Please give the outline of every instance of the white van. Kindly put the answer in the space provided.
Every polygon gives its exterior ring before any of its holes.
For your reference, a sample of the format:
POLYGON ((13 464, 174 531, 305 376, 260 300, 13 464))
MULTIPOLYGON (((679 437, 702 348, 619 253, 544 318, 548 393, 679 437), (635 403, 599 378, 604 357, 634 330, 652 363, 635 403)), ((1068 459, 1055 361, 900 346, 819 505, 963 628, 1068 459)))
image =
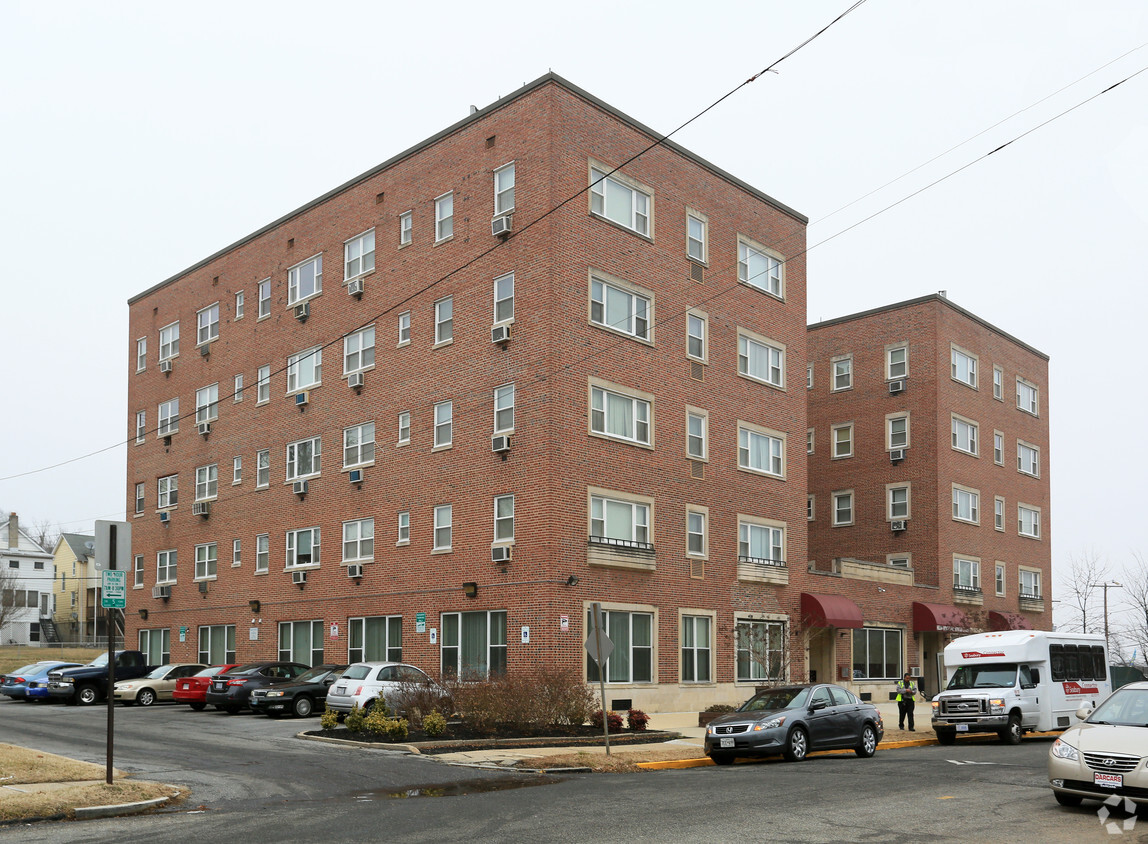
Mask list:
POLYGON ((932 725, 941 744, 952 744, 959 732, 996 732, 1005 743, 1019 744, 1024 731, 1062 730, 1074 724, 1076 711, 1083 703, 1093 707, 1112 691, 1104 637, 1099 635, 1016 630, 972 635, 956 639, 943 650, 947 687, 932 700, 932 725))

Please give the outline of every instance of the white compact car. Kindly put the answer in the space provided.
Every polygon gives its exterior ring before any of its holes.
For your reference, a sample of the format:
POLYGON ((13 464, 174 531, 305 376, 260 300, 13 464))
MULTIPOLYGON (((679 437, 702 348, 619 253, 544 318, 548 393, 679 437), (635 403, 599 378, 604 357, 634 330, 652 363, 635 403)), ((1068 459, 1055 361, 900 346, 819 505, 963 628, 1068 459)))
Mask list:
POLYGON ((347 715, 356 704, 361 709, 367 709, 382 697, 393 710, 404 709, 401 697, 404 689, 417 686, 439 689, 436 683, 421 670, 411 665, 392 662, 363 662, 352 664, 330 688, 326 700, 327 707, 336 712, 347 715))

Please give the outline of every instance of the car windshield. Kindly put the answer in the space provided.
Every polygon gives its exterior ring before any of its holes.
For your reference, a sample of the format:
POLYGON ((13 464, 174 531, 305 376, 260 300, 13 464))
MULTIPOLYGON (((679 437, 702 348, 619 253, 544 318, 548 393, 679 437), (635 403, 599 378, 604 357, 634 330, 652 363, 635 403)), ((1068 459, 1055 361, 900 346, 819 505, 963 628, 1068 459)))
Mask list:
POLYGON ((1087 723, 1096 723, 1127 726, 1148 727, 1148 689, 1120 689, 1102 702, 1087 719, 1087 723))
POLYGON ((237 666, 225 672, 230 675, 258 673, 262 669, 266 667, 266 663, 256 663, 237 666))
POLYGON ((21 675, 29 673, 36 673, 39 668, 47 663, 33 663, 16 669, 8 674, 9 677, 17 675, 21 675))
POLYGON ((766 691, 756 695, 741 706, 738 710, 743 712, 766 711, 774 711, 800 707, 804 705, 809 693, 809 688, 785 688, 766 691))
POLYGON ((317 682, 323 679, 329 674, 333 672, 337 673, 337 669, 330 666, 318 666, 308 670, 294 679, 299 682, 317 682))
POLYGON ((1017 665, 1013 663, 997 663, 992 664, 960 666, 945 689, 950 690, 957 690, 981 688, 1011 688, 1015 685, 1017 670, 1017 665))
POLYGON ((193 675, 195 677, 212 677, 217 674, 221 673, 225 670, 225 666, 213 666, 202 670, 193 675))
POLYGON ((108 657, 107 653, 102 653, 94 659, 89 662, 88 665, 93 666, 106 666, 108 661, 108 657))
POLYGON ((158 667, 145 676, 148 679, 163 679, 172 669, 172 665, 163 665, 158 667))
POLYGON ((372 670, 374 666, 367 664, 356 664, 351 666, 342 674, 342 679, 353 680, 365 679, 372 670))

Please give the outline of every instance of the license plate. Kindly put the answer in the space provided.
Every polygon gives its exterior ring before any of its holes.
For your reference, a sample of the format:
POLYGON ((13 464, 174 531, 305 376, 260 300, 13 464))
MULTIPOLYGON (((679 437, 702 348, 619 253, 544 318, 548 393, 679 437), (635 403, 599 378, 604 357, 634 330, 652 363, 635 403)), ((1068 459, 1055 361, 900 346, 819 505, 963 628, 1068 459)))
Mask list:
POLYGON ((1094 775, 1094 784, 1101 787, 1114 789, 1123 787, 1123 779, 1121 774, 1113 774, 1096 772, 1094 775))
POLYGON ((968 724, 957 724, 955 728, 957 732, 968 732, 969 728, 968 724))
POLYGON ((731 737, 722 737, 720 740, 720 748, 733 748, 735 745, 735 739, 731 737))
POLYGON ((337 686, 335 689, 335 693, 338 694, 344 694, 346 690, 346 687, 342 686, 337 686))

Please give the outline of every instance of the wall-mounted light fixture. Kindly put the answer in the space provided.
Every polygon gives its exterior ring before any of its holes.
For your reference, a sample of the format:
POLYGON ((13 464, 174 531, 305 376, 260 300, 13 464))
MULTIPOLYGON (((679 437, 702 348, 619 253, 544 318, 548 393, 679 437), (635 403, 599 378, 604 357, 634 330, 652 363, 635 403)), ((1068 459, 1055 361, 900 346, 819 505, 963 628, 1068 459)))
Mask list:
POLYGON ((147 608, 142 608, 138 610, 141 620, 147 620, 149 612, 147 608))
POLYGON ((261 607, 261 602, 258 600, 249 600, 249 608, 252 613, 259 614, 261 607))
POLYGON ((576 586, 579 582, 579 578, 577 576, 572 574, 567 579, 565 582, 566 585, 570 587, 576 586))
POLYGON ((464 595, 468 598, 477 598, 478 586, 476 582, 464 582, 463 587, 464 595))

